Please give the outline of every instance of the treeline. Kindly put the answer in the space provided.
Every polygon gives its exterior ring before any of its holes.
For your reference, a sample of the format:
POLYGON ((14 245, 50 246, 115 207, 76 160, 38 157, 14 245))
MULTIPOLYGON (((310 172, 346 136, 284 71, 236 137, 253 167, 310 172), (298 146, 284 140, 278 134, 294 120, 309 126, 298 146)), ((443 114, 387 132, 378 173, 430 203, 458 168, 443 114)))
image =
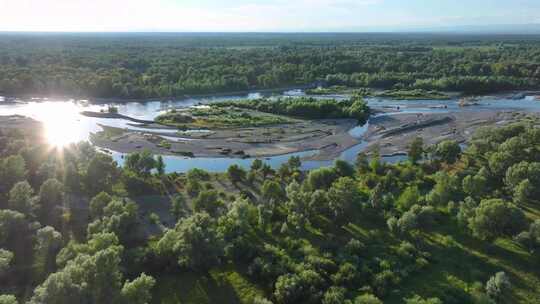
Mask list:
POLYGON ((370 110, 366 102, 360 97, 356 96, 349 99, 342 100, 332 99, 320 99, 309 97, 304 97, 269 99, 268 98, 248 100, 228 101, 213 104, 212 107, 234 107, 254 110, 266 113, 277 114, 309 119, 328 119, 351 118, 358 119, 362 124, 369 118, 370 110))
POLYGON ((195 289, 219 303, 276 303, 373 304, 388 303, 424 304, 537 303, 540 292, 538 268, 540 261, 540 194, 537 186, 540 181, 540 131, 534 119, 522 123, 479 130, 464 152, 457 142, 445 141, 427 148, 420 137, 410 144, 407 161, 388 165, 375 152, 370 156, 360 153, 354 165, 337 159, 333 166, 303 172, 301 160, 295 156, 275 170, 261 160, 254 161, 248 169, 233 165, 224 174, 212 174, 196 168, 185 174, 166 174, 163 160, 146 152, 129 154, 122 169, 107 155, 99 153, 87 144, 72 145, 59 153, 27 134, 14 130, 0 133, 0 295, 0 303, 158 303, 176 301, 199 303, 200 298, 187 295, 195 289), (217 287, 215 278, 230 280, 217 287), (221 293, 215 290, 222 287, 235 289, 221 293))
POLYGON ((540 60, 539 42, 534 39, 510 40, 490 40, 487 36, 472 42, 469 37, 416 36, 408 40, 393 36, 359 37, 348 35, 337 35, 333 38, 327 35, 280 35, 270 38, 255 36, 222 35, 182 36, 156 34, 136 36, 124 35, 64 35, 43 36, 21 35, 3 35, 0 44, 0 93, 11 95, 25 94, 139 98, 158 97, 178 97, 191 94, 202 94, 307 85, 315 83, 392 89, 413 88, 483 92, 513 89, 539 88, 540 60))

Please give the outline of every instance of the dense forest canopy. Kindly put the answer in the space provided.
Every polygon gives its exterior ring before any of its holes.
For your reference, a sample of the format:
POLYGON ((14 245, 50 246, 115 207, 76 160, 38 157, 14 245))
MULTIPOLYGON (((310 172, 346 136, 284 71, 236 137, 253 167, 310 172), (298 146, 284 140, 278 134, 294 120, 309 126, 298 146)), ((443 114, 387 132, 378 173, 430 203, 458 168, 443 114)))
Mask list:
POLYGON ((540 38, 535 36, 403 34, 171 34, 26 34, 4 33, 0 35, 0 92, 9 95, 25 94, 139 98, 162 97, 179 97, 189 94, 203 94, 319 84, 395 89, 410 88, 462 91, 476 93, 515 89, 539 88, 540 74, 540 38))
POLYGON ((52 149, 39 140, 39 132, 5 128, 0 134, 0 295, 0 303, 255 303, 263 304, 312 303, 336 304, 397 303, 415 304, 428 303, 470 304, 538 303, 540 292, 540 133, 538 117, 529 116, 518 123, 479 130, 465 150, 455 141, 444 141, 434 146, 425 146, 420 137, 410 145, 407 161, 395 164, 385 163, 376 155, 359 154, 355 165, 339 160, 332 166, 302 172, 300 158, 294 157, 278 168, 272 168, 261 160, 254 161, 249 169, 232 165, 226 173, 214 174, 196 168, 185 174, 166 174, 163 159, 148 152, 138 152, 126 156, 124 167, 119 167, 109 155, 98 152, 86 142, 62 149, 52 149))

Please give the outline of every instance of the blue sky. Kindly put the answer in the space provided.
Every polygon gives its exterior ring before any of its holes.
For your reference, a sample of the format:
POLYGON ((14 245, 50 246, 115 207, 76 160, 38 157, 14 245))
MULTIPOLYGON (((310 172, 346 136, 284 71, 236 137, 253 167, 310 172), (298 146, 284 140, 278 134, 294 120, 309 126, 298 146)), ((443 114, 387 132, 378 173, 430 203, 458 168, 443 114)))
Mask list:
POLYGON ((0 0, 0 31, 244 31, 387 31, 472 25, 507 24, 523 24, 540 23, 540 0, 328 0, 119 0, 0 0))

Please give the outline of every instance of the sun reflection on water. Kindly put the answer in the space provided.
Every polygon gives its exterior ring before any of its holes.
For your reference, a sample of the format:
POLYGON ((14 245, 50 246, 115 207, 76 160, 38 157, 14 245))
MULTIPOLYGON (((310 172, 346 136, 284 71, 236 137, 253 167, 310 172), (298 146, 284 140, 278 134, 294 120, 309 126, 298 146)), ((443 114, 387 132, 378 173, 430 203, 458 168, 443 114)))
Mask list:
POLYGON ((58 103, 53 106, 44 107, 43 111, 45 111, 41 120, 44 125, 47 139, 50 145, 61 148, 78 141, 79 137, 80 124, 77 120, 80 109, 75 105, 71 103, 58 103))
POLYGON ((49 144, 52 146, 60 148, 79 141, 80 139, 80 126, 79 115, 80 109, 75 103, 57 102, 41 102, 30 105, 31 113, 27 113, 27 115, 43 123, 45 136, 49 144))

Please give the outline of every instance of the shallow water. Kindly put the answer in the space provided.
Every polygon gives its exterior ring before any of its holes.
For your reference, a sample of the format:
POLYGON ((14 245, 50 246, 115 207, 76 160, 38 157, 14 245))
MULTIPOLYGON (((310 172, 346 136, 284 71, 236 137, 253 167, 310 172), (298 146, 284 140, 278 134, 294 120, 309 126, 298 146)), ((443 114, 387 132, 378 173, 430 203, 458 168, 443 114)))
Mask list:
MULTIPOLYGON (((94 104, 85 101, 63 100, 49 100, 31 99, 19 104, 0 104, 0 115, 24 115, 43 122, 50 142, 55 145, 66 145, 70 143, 89 140, 90 134, 102 131, 101 125, 150 132, 168 134, 176 134, 177 130, 167 129, 154 129, 150 130, 139 127, 127 120, 86 117, 79 113, 83 111, 97 111, 104 110, 111 106, 117 107, 120 114, 143 120, 151 120, 160 114, 172 108, 188 107, 199 104, 204 104, 233 99, 250 99, 263 97, 262 93, 252 93, 243 95, 202 98, 190 98, 181 100, 94 104)), ((529 96, 519 100, 507 99, 490 96, 485 96, 478 101, 479 105, 461 108, 458 104, 458 100, 394 100, 379 98, 370 98, 366 100, 371 108, 394 111, 377 115, 397 115, 407 113, 441 113, 467 111, 480 111, 488 109, 504 109, 527 110, 534 112, 540 112, 540 102, 529 96)), ((221 172, 226 170, 230 165, 235 164, 245 167, 249 167, 254 159, 218 158, 188 158, 173 156, 164 156, 167 172, 184 172, 192 168, 201 168, 211 172, 221 172)), ((292 156, 309 157, 316 155, 319 151, 306 151, 265 158, 264 160, 274 168, 278 167, 292 156)), ((357 154, 367 147, 365 142, 361 142, 342 153, 338 158, 351 162, 355 160, 357 154)), ((309 169, 331 165, 334 161, 303 161, 303 169, 309 169)), ((349 131, 352 137, 361 138, 367 130, 369 123, 349 131)), ((296 90, 284 92, 281 96, 297 96, 304 95, 302 91, 296 90)), ((404 156, 391 156, 383 159, 389 162, 403 161, 404 156)), ((112 156, 121 164, 123 163, 123 154, 113 152, 112 156)), ((205 130, 194 130, 194 132, 205 132, 205 130)), ((180 137, 174 140, 185 140, 180 137)), ((323 95, 316 98, 324 98, 323 95)))

